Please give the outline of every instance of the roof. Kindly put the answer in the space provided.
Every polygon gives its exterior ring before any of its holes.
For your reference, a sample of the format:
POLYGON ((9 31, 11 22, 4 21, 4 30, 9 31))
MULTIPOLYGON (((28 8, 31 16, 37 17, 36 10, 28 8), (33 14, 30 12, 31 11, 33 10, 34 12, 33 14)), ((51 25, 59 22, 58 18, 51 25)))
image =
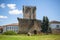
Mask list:
POLYGON ((3 26, 18 26, 18 23, 14 23, 5 25, 3 26))
POLYGON ((0 30, 4 28, 2 27, 0 27, 0 30))
POLYGON ((2 27, 1 25, 0 27, 2 27))
POLYGON ((51 21, 50 24, 60 24, 60 21, 51 21))

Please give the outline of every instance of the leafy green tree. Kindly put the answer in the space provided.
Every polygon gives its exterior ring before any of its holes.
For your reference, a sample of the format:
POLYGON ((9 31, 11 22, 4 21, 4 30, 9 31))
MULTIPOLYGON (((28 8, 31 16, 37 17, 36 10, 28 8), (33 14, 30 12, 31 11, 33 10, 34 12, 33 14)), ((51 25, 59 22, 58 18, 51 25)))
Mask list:
POLYGON ((42 27, 41 25, 42 31, 43 32, 45 32, 45 16, 43 16, 42 27))
POLYGON ((42 26, 41 29, 42 27, 42 32, 47 33, 48 33, 49 25, 49 20, 47 16, 45 16, 47 17, 43 16, 42 26))

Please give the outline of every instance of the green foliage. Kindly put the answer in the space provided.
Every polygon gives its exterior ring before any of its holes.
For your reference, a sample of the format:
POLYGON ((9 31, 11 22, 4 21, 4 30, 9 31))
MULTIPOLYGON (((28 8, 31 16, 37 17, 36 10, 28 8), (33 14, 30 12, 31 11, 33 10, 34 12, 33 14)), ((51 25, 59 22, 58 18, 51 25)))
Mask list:
POLYGON ((47 16, 45 17, 44 15, 42 25, 41 29, 42 27, 42 32, 47 33, 48 33, 49 25, 49 20, 47 16))
POLYGON ((4 35, 15 35, 18 34, 12 31, 7 31, 2 34, 4 35))

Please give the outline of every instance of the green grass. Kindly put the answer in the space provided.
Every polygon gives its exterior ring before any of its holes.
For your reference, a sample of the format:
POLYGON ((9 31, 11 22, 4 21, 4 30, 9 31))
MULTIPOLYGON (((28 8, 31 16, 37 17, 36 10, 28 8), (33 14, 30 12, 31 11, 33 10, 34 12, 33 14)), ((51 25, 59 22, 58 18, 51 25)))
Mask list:
POLYGON ((36 35, 32 36, 22 35, 0 35, 0 40, 60 40, 60 35, 36 35))

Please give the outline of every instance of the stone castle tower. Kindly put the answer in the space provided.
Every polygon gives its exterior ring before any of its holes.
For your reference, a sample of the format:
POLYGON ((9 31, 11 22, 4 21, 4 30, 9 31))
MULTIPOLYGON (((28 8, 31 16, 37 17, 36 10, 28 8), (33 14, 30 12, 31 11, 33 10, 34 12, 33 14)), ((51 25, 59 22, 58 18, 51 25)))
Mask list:
POLYGON ((34 6, 23 6, 23 18, 26 19, 36 19, 36 7, 34 6))
POLYGON ((34 6, 23 6, 23 18, 16 18, 18 19, 19 27, 19 33, 29 33, 36 34, 40 33, 41 29, 41 21, 36 19, 36 7, 34 6))

